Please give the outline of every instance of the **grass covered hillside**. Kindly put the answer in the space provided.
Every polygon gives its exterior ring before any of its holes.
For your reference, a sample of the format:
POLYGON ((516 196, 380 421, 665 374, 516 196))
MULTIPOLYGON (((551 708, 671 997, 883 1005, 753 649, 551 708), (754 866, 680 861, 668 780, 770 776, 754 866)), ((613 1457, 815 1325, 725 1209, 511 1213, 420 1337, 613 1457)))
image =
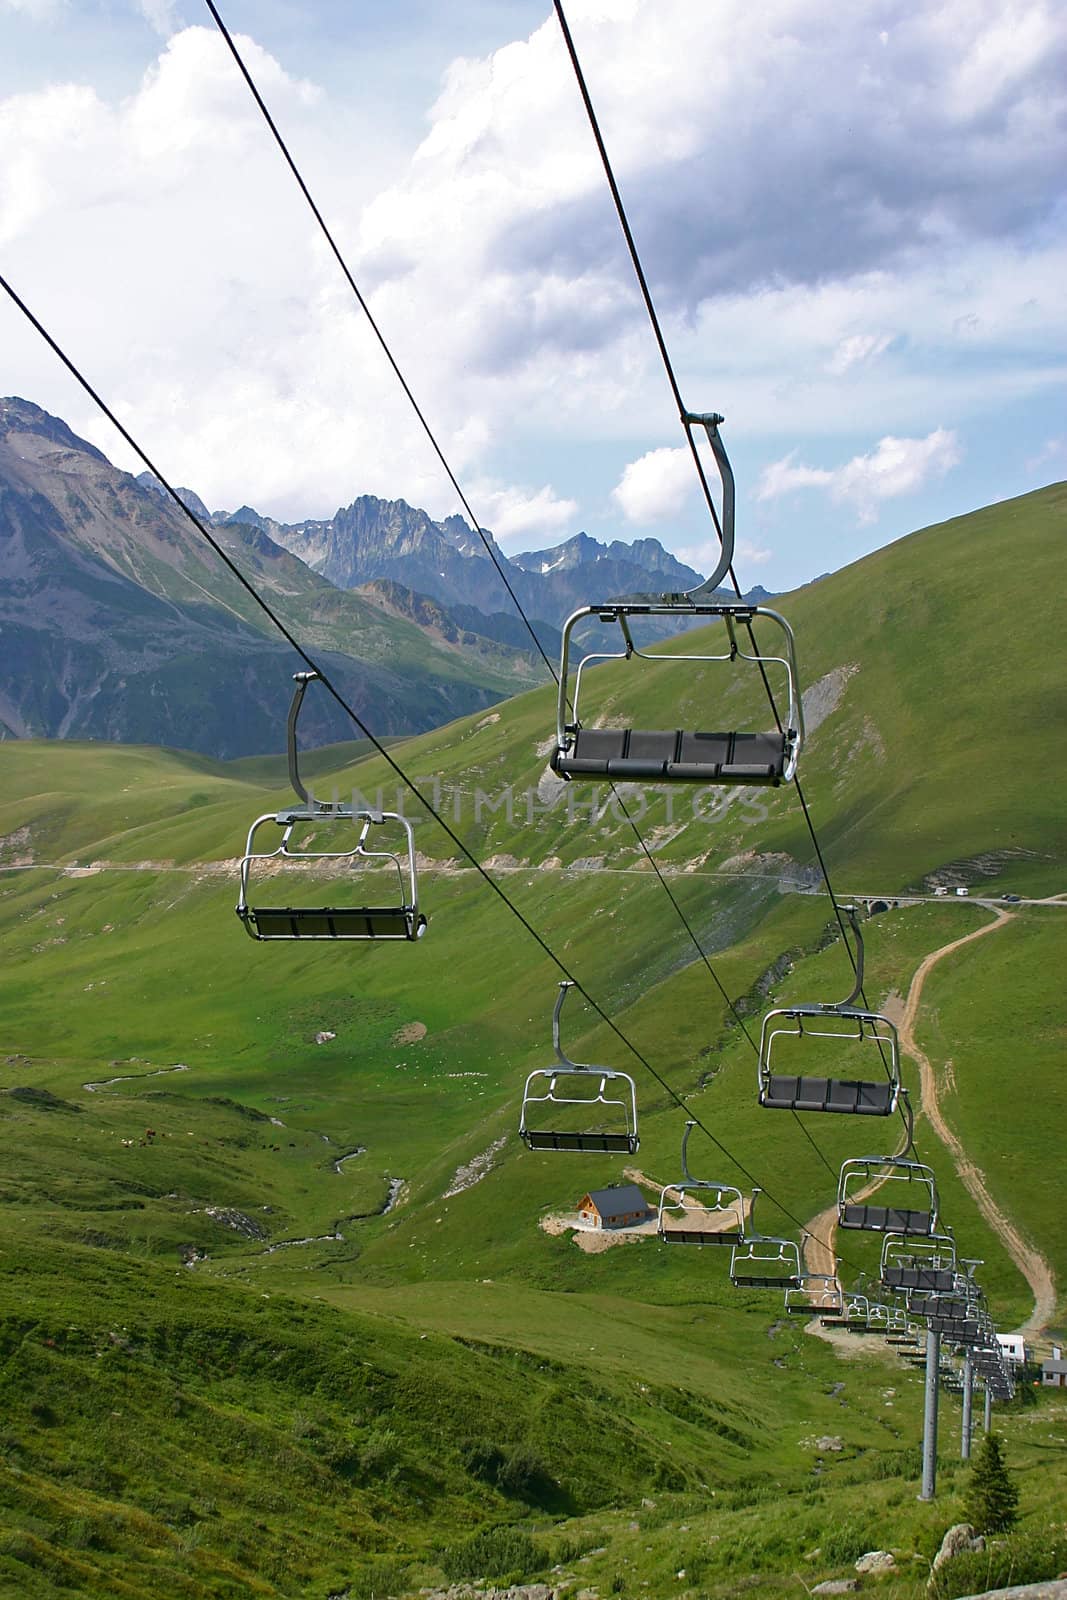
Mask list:
MULTIPOLYGON (((849 976, 794 790, 627 792, 627 801, 729 997, 727 1005, 607 791, 560 787, 546 769, 553 696, 539 691, 389 749, 623 1037, 573 994, 563 1017, 568 1053, 634 1073, 642 1139, 634 1158, 528 1153, 516 1137, 524 1075, 549 1061, 558 968, 412 796, 428 932, 415 946, 254 944, 235 918, 236 865, 251 818, 285 803, 284 758, 227 763, 147 747, 27 743, 0 745, 0 1127, 3 1139, 0 1328, 6 1376, 0 1594, 386 1596, 475 1579, 539 1578, 597 1595, 728 1596, 750 1581, 772 1596, 847 1574, 865 1550, 893 1549, 898 1565, 878 1593, 919 1597, 942 1532, 960 1514, 959 1395, 943 1394, 938 1500, 916 1503, 922 1376, 876 1338, 825 1335, 783 1310, 780 1294, 730 1287, 727 1251, 669 1247, 649 1232, 594 1239, 570 1227, 585 1191, 632 1181, 650 1201, 679 1176, 685 1114, 700 1118, 688 1151, 694 1176, 761 1189, 759 1227, 797 1240, 831 1204, 842 1159, 895 1144, 901 1125, 760 1110, 754 1044, 768 1005, 842 996, 849 976)), ((1054 714, 1052 579, 1067 490, 1056 488, 918 534, 778 603, 795 627, 810 720, 801 779, 838 894, 901 902, 865 924, 868 998, 900 1019, 920 1157, 936 1167, 944 1220, 973 1258, 1001 1328, 1029 1325, 1039 1349, 1065 1327, 1057 1138, 1066 1111, 1061 1064, 1067 878, 1054 714), (983 575, 1003 548, 1014 554, 993 595, 983 575), (934 897, 936 883, 970 885, 969 899, 934 897), (1010 727, 1012 760, 989 754, 1010 727)), ((1024 1513, 1004 1571, 1063 1570, 1063 1402, 1051 1390, 1000 1418, 1024 1513)), ((766 726, 756 686, 716 689, 685 666, 631 663, 597 667, 586 687, 604 715, 642 726, 766 726)), ((357 744, 308 756, 316 792, 394 799, 396 777, 357 744)), ((877 1269, 877 1240, 839 1237, 843 1280, 877 1269)), ((288 894, 343 894, 342 877, 299 870, 288 894)))

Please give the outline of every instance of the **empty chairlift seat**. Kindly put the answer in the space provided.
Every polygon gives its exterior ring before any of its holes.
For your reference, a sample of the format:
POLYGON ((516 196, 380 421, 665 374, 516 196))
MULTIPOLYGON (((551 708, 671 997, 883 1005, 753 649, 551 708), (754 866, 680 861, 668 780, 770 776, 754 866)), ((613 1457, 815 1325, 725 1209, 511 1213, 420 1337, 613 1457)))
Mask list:
POLYGON ((951 1292, 957 1283, 955 1242, 950 1234, 937 1234, 916 1239, 899 1233, 888 1233, 883 1240, 879 1280, 885 1288, 908 1294, 911 1305, 916 1297, 951 1292))
POLYGON ((316 801, 302 782, 298 768, 297 724, 307 686, 319 676, 312 671, 294 674, 295 689, 288 716, 288 759, 290 778, 300 802, 279 812, 262 814, 251 825, 240 869, 240 886, 236 912, 249 936, 257 940, 320 941, 416 941, 426 930, 426 917, 419 912, 413 828, 400 813, 316 801), (297 900, 292 886, 283 900, 277 890, 285 884, 316 884, 320 876, 328 878, 329 900, 320 888, 297 900), (276 828, 282 835, 273 849, 257 848, 257 835, 276 828), (323 830, 343 847, 328 850, 311 848, 323 830), (260 874, 271 884, 267 904, 261 900, 260 874))
POLYGON ((804 1280, 797 1241, 767 1236, 752 1236, 735 1246, 731 1253, 730 1276, 733 1286, 741 1288, 788 1290, 799 1288, 804 1280))
POLYGON ((633 1155, 639 1148, 635 1081, 627 1074, 614 1069, 572 1062, 562 1051, 560 1040, 560 1015, 567 993, 574 985, 569 981, 562 981, 553 1014, 553 1040, 557 1061, 547 1067, 535 1069, 528 1075, 524 1088, 519 1129, 520 1137, 530 1150, 633 1155))
POLYGON ((759 1104, 768 1109, 887 1117, 896 1110, 902 1094, 899 1043, 896 1027, 886 1016, 854 1004, 862 990, 864 961, 862 935, 854 907, 844 907, 856 941, 855 980, 851 995, 839 1003, 808 1003, 774 1009, 765 1015, 761 1029, 758 1063, 759 1104), (850 1067, 862 1071, 863 1076, 844 1075, 850 1067))
POLYGON ((838 1191, 838 1225, 842 1228, 910 1236, 931 1236, 936 1230, 938 1210, 936 1187, 933 1170, 924 1164, 891 1156, 868 1156, 847 1160, 841 1168, 838 1191))
MULTIPOLYGON (((418 939, 426 929, 426 918, 418 910, 413 836, 410 822, 396 813, 303 807, 258 817, 252 826, 241 865, 240 892, 236 912, 250 936, 258 940, 324 941, 329 940, 393 941, 418 939), (334 903, 278 903, 275 892, 284 879, 278 867, 302 868, 305 882, 308 870, 329 872, 332 888, 338 888, 338 871, 345 870, 344 897, 350 898, 355 887, 349 870, 356 866, 367 869, 387 864, 386 889, 395 884, 396 898, 378 903, 344 903, 340 893, 334 903), (334 832, 356 829, 356 840, 349 848, 329 851, 293 848, 293 834, 304 827, 334 832), (368 848, 371 830, 401 830, 401 852, 368 848), (272 863, 270 882, 273 903, 263 904, 254 891, 253 874, 265 863, 272 863), (280 841, 273 850, 256 850, 256 834, 272 824, 282 830, 280 841)), ((371 885, 360 879, 364 895, 371 885)))
POLYGON ((789 773, 791 752, 788 736, 777 733, 709 732, 621 730, 577 726, 558 743, 552 765, 560 777, 604 778, 628 782, 779 785, 789 773))
POLYGON ((840 1321, 843 1311, 843 1296, 840 1284, 835 1274, 819 1274, 805 1273, 799 1287, 787 1287, 784 1302, 786 1313, 819 1317, 825 1323, 840 1321))
MULTIPOLYGON (((680 1182, 664 1187, 661 1193, 657 1217, 657 1231, 661 1240, 672 1245, 680 1244, 731 1249, 744 1239, 746 1226, 745 1203, 740 1190, 733 1186, 709 1180, 693 1179, 687 1164, 687 1145, 694 1121, 689 1119, 683 1135, 681 1161, 684 1177, 680 1182)), ((749 1224, 755 1197, 755 1191, 749 1206, 749 1224)))
POLYGON ((716 570, 702 583, 686 593, 640 596, 584 606, 568 617, 563 628, 553 769, 563 779, 601 779, 626 782, 744 785, 777 785, 792 780, 803 740, 803 712, 798 687, 794 637, 787 621, 774 610, 737 601, 723 601, 716 591, 731 569, 734 545, 734 480, 718 429, 722 417, 685 415, 683 421, 692 439, 691 424, 700 423, 708 436, 722 482, 722 546, 716 570), (716 685, 724 684, 730 669, 753 668, 757 686, 761 675, 782 704, 767 708, 774 731, 723 730, 611 728, 593 726, 595 715, 582 719, 588 669, 598 661, 640 662, 645 679, 669 668, 689 699, 709 685, 714 706, 716 685), (722 648, 691 651, 641 649, 630 623, 654 617, 676 623, 678 632, 694 621, 723 624, 722 648), (620 650, 586 649, 572 675, 571 654, 576 630, 594 621, 620 628, 620 650), (762 638, 773 629, 774 649, 756 640, 757 625, 762 638))

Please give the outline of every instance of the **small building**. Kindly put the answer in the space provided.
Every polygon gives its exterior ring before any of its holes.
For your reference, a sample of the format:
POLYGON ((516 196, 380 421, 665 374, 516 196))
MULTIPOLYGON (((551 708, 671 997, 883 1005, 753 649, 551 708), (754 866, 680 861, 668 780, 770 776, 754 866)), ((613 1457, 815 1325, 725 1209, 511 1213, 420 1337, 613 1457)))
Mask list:
POLYGON ((1062 1359, 1050 1358, 1043 1362, 1041 1370, 1041 1381, 1043 1386, 1067 1388, 1067 1362, 1062 1359))
POLYGON ((584 1225, 595 1228, 618 1228, 646 1222, 655 1214, 639 1188, 633 1184, 624 1184, 588 1192, 578 1204, 578 1218, 584 1225))
POLYGON ((1005 1361, 1013 1363, 1017 1366, 1025 1366, 1027 1359, 1027 1352, 1024 1337, 1020 1334, 1001 1334, 997 1333, 997 1341, 1002 1355, 1005 1361))

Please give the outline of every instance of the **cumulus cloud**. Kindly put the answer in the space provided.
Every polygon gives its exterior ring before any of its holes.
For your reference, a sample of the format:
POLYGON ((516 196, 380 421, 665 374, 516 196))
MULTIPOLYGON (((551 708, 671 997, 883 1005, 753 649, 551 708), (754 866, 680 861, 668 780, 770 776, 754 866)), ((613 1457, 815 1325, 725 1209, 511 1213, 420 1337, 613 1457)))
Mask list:
POLYGON ((570 526, 578 512, 578 505, 575 500, 558 497, 549 485, 533 491, 479 481, 472 484, 471 495, 480 521, 503 542, 533 535, 548 535, 570 526))
MULTIPOLYGON (((903 443, 1064 381, 1050 353, 1067 345, 1066 255, 1054 208, 1067 155, 1067 14, 1032 0, 882 0, 828 14, 811 0, 722 0, 714 31, 691 0, 571 0, 571 20, 689 404, 726 411, 729 441, 800 439, 795 458, 775 463, 831 494, 811 438, 899 436, 903 443)), ((6 271, 173 474, 219 506, 247 500, 280 517, 325 515, 358 491, 405 497, 440 516, 457 509, 454 496, 214 32, 197 26, 176 32, 129 95, 77 81, 0 102, 0 232, 6 271)), ((506 536, 554 535, 576 517, 578 493, 636 523, 697 516, 691 464, 682 450, 645 450, 671 417, 660 370, 554 19, 501 49, 453 62, 418 134, 379 157, 382 119, 364 94, 332 100, 246 36, 239 42, 456 472, 486 489, 477 515, 506 536), (551 467, 567 451, 568 478, 551 467)), ((61 403, 50 363, 4 322, 9 386, 51 405, 129 466, 103 425, 61 403)), ((877 504, 890 467, 861 494, 859 469, 843 504, 877 504)), ((143 12, 168 27, 170 0, 139 0, 143 12)))
POLYGON ((666 520, 678 514, 697 484, 694 464, 687 448, 658 448, 627 464, 619 482, 612 491, 612 498, 628 521, 638 524, 648 524, 666 520))
POLYGON ((874 519, 878 502, 915 492, 931 479, 943 476, 961 460, 959 441, 954 431, 938 428, 924 438, 909 439, 885 436, 871 453, 856 456, 837 469, 814 468, 795 461, 795 453, 769 465, 762 474, 757 491, 757 500, 765 501, 808 488, 826 489, 833 500, 852 503, 866 522, 874 519))

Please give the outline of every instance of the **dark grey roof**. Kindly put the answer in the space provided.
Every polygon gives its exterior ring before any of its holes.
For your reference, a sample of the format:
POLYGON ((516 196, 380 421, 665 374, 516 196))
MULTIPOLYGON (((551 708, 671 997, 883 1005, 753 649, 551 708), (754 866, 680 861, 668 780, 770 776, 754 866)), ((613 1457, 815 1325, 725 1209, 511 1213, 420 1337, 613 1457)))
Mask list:
POLYGON ((647 1211, 652 1210, 645 1197, 635 1184, 613 1186, 589 1192, 589 1199, 603 1218, 638 1211, 647 1211))
POLYGON ((1046 1359, 1042 1365, 1042 1371, 1043 1375, 1067 1375, 1067 1360, 1059 1359, 1046 1359))

